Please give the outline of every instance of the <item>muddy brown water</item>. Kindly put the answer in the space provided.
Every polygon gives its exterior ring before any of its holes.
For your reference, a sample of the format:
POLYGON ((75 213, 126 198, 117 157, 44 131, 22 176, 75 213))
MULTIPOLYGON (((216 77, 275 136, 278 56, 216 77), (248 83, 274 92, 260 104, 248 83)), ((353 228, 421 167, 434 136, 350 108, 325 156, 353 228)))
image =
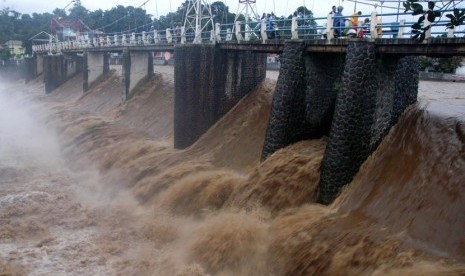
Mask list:
POLYGON ((28 84, 1 81, 0 94, 0 275, 422 275, 465 275, 465 218, 463 211, 465 198, 465 83, 420 82, 420 103, 410 108, 363 166, 352 182, 331 206, 315 204, 319 167, 326 144, 326 138, 296 143, 277 152, 263 163, 259 163, 277 72, 269 72, 269 79, 245 98, 191 147, 185 150, 172 149, 173 72, 171 67, 156 67, 156 76, 142 86, 128 102, 122 104, 118 69, 86 95, 81 94, 82 76, 78 76, 47 96, 43 95, 43 84, 40 78, 28 84))

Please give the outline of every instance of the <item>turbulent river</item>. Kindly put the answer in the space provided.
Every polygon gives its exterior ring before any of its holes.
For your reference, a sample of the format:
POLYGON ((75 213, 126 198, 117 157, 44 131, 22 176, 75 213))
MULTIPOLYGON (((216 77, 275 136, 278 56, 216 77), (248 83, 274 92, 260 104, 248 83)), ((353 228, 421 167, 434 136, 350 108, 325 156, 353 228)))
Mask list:
POLYGON ((43 83, 40 78, 27 84, 3 80, 0 84, 0 275, 422 275, 465 275, 465 269, 465 93, 465 83, 420 81, 419 103, 406 111, 373 155, 368 158, 357 175, 331 206, 315 204, 320 164, 326 144, 326 138, 300 142, 279 151, 260 164, 259 159, 270 111, 276 73, 270 71, 266 81, 246 97, 192 146, 185 150, 173 150, 173 73, 171 67, 157 67, 155 76, 141 87, 129 101, 121 103, 121 76, 117 69, 86 95, 82 95, 82 76, 78 75, 49 95, 43 95, 43 83))

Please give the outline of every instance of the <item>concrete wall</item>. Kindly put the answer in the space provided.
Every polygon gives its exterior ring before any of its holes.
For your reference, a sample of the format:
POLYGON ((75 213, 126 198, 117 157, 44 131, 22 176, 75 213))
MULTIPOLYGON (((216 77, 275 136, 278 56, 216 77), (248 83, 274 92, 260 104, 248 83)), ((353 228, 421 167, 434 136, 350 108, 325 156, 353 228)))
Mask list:
MULTIPOLYGON (((37 55, 34 57, 25 57, 22 66, 21 65, 23 75, 26 83, 34 79, 43 73, 43 56, 41 55, 37 55)), ((74 72, 77 72, 81 68, 83 68, 78 66, 83 65, 78 63, 80 61, 76 61, 78 62, 73 63, 75 68, 73 68, 74 72)), ((70 72, 70 69, 68 69, 68 72, 70 72)))
POLYGON ((66 81, 66 67, 63 55, 48 55, 44 57, 44 62, 43 60, 44 70, 44 74, 45 92, 46 94, 50 93, 55 89, 66 81))
POLYGON ((109 58, 108 53, 104 52, 91 52, 89 51, 84 53, 84 64, 83 85, 83 89, 85 93, 95 82, 98 78, 109 72, 109 58))
POLYGON ((124 83, 123 94, 122 96, 123 100, 127 100, 130 96, 137 85, 142 81, 153 75, 153 57, 151 51, 129 51, 127 48, 123 53, 123 62, 122 66, 124 83))
POLYGON ((244 96, 265 79, 266 73, 266 54, 246 52, 229 52, 218 49, 213 45, 181 45, 175 47, 175 103, 174 126, 174 148, 185 148, 190 146, 220 118, 226 113, 244 96))
POLYGON ((77 73, 79 72, 81 66, 82 69, 82 64, 80 64, 80 61, 72 56, 65 56, 66 62, 66 69, 67 77, 69 78, 73 76, 77 73))
MULTIPOLYGON (((40 75, 44 72, 44 55, 39 55, 30 58, 26 57, 24 59, 21 68, 22 73, 26 83, 34 79, 40 75)), ((56 64, 57 68, 61 68, 65 74, 65 81, 78 73, 82 71, 83 66, 83 62, 82 58, 74 54, 68 55, 63 55, 63 59, 59 61, 57 59, 56 62, 64 64, 56 64)), ((57 79, 63 77, 59 74, 56 81, 58 83, 63 81, 57 79)), ((52 65, 49 62, 47 65, 48 66, 52 65)))
POLYGON ((83 67, 83 62, 82 57, 78 56, 74 54, 68 55, 47 55, 43 56, 43 69, 45 88, 45 93, 47 94, 51 92, 76 74, 82 71, 83 67))
POLYGON ((26 83, 36 78, 38 74, 37 73, 37 63, 36 58, 32 57, 31 58, 27 57, 25 57, 23 63, 23 72, 25 80, 26 83))
POLYGON ((394 56, 378 56, 374 44, 367 42, 350 42, 345 56, 335 54, 311 55, 305 53, 303 44, 296 42, 286 43, 281 60, 281 68, 273 102, 273 108, 266 136, 262 157, 265 158, 277 150, 299 140, 315 138, 329 134, 329 140, 321 166, 321 176, 319 186, 319 202, 326 204, 332 202, 343 186, 350 182, 366 159, 377 147, 389 130, 396 122, 407 106, 415 102, 417 98, 419 75, 419 64, 417 58, 394 56))
POLYGON ((23 79, 25 76, 25 62, 19 60, 15 61, 4 61, 0 60, 0 77, 3 78, 11 80, 16 80, 23 79))
POLYGON ((43 72, 44 67, 43 66, 43 55, 37 55, 36 58, 36 72, 37 76, 41 75, 43 72))

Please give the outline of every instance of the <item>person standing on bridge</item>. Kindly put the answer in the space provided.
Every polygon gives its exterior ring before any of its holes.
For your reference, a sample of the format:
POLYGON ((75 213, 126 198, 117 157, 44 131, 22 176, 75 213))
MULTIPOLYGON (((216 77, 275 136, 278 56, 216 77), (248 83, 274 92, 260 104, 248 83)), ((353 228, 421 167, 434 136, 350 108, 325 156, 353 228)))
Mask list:
POLYGON ((342 13, 343 8, 342 6, 338 6, 337 11, 335 14, 333 21, 333 24, 335 37, 341 37, 342 35, 343 30, 345 26, 345 25, 342 13))
POLYGON ((333 4, 331 12, 328 14, 336 14, 337 12, 337 7, 334 5, 333 4))
POLYGON ((353 13, 350 20, 351 22, 351 24, 355 30, 357 30, 359 21, 359 16, 363 13, 360 11, 353 13))
POLYGON ((267 25, 267 33, 268 39, 273 39, 275 38, 275 34, 273 18, 271 14, 267 14, 266 23, 267 21, 266 27, 267 25))
POLYGON ((365 36, 370 34, 370 20, 369 18, 365 18, 361 30, 359 30, 358 35, 357 37, 361 38, 365 37, 365 36))

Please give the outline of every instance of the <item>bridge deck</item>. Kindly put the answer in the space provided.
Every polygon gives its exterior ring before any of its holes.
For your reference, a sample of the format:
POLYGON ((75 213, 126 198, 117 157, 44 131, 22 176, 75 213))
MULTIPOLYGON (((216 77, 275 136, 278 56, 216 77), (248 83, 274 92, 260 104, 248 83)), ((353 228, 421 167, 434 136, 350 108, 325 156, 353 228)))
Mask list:
MULTIPOLYGON (((235 42, 228 42, 224 41, 215 43, 221 49, 235 51, 247 51, 267 53, 279 53, 283 51, 285 42, 304 42, 306 45, 307 52, 324 53, 345 53, 349 41, 372 41, 377 47, 379 53, 388 54, 415 55, 440 56, 465 56, 465 38, 431 38, 421 43, 411 39, 376 39, 372 40, 368 39, 352 38, 347 39, 332 39, 329 43, 326 39, 314 40, 268 40, 266 44, 261 41, 235 42)), ((137 45, 131 46, 115 46, 97 47, 81 49, 63 49, 62 53, 80 53, 85 51, 94 52, 122 52, 125 48, 134 51, 173 52, 175 47, 189 44, 166 44, 137 45)))
MULTIPOLYGON (((415 55, 442 56, 465 56, 465 38, 432 38, 422 43, 409 39, 380 39, 370 40, 377 45, 379 53, 390 54, 415 55)), ((307 51, 309 52, 328 53, 345 53, 349 41, 371 41, 369 40, 355 38, 353 39, 334 39, 329 43, 325 40, 293 40, 296 41, 305 42, 307 51)), ((263 44, 260 41, 243 43, 237 43, 219 42, 218 45, 221 49, 250 51, 276 53, 282 52, 285 41, 276 40, 263 44)))

